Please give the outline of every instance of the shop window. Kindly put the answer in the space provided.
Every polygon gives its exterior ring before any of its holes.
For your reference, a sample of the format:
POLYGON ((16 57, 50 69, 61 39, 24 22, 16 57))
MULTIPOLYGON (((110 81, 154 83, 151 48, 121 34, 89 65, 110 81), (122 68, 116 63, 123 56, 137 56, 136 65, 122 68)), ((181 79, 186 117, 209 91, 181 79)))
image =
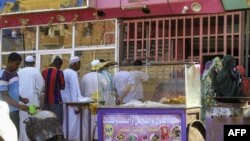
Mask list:
POLYGON ((147 20, 144 24, 144 32, 143 36, 144 34, 144 39, 150 38, 149 37, 149 33, 150 29, 149 31, 150 25, 148 21, 147 20))
POLYGON ((154 38, 156 38, 156 31, 158 27, 156 27, 156 21, 151 21, 150 34, 152 35, 149 37, 154 38))
POLYGON ((39 27, 39 49, 45 50, 55 49, 72 48, 72 26, 67 24, 58 24, 60 25, 55 25, 43 26, 39 27))
MULTIPOLYGON (((76 48, 86 47, 93 46, 112 45, 116 44, 115 43, 115 20, 109 20, 107 21, 101 21, 91 22, 77 23, 76 26, 76 33, 75 38, 76 44, 76 48)), ((128 33, 125 27, 125 30, 126 36, 123 37, 127 37, 127 34, 129 34, 129 31, 128 33)))
POLYGON ((169 20, 165 20, 164 23, 165 21, 164 32, 165 30, 164 34, 165 32, 165 37, 169 37, 169 20))
POLYGON ((40 67, 41 71, 50 66, 55 58, 56 57, 58 56, 59 57, 63 60, 63 64, 62 65, 61 70, 63 70, 67 68, 68 68, 69 64, 69 61, 71 54, 67 53, 69 54, 45 54, 40 56, 40 62, 41 60, 40 65, 41 65, 40 67))
POLYGON ((176 27, 177 29, 176 24, 176 20, 174 19, 175 20, 171 20, 171 36, 176 36, 177 32, 176 34, 176 27))
POLYGON ((75 51, 75 55, 80 57, 81 63, 81 67, 79 71, 79 76, 80 78, 85 74, 89 72, 90 72, 91 68, 91 65, 90 64, 93 59, 103 59, 107 61, 114 61, 115 59, 115 50, 113 49, 107 49, 103 50, 89 50, 79 51, 75 51))
POLYGON ((227 18, 227 33, 232 33, 232 15, 228 15, 227 18))
POLYGON ((239 17, 240 19, 239 15, 235 15, 234 18, 234 33, 239 33, 239 22, 240 21, 239 17))
POLYGON ((186 29, 186 36, 191 36, 191 25, 192 27, 191 23, 191 19, 187 18, 189 19, 185 19, 186 25, 185 23, 186 29))
POLYGON ((156 18, 136 20, 128 20, 124 21, 130 26, 126 26, 127 30, 129 31, 129 35, 136 35, 137 31, 133 31, 134 27, 129 27, 134 25, 138 28, 142 26, 144 38, 137 37, 131 38, 127 38, 122 42, 126 42, 126 44, 123 44, 121 51, 126 51, 124 56, 122 60, 126 59, 133 60, 141 56, 144 62, 154 63, 163 62, 175 61, 184 62, 204 62, 201 60, 206 54, 206 56, 218 54, 218 55, 225 54, 229 54, 234 55, 235 58, 238 58, 243 55, 240 51, 242 47, 240 45, 241 33, 241 12, 228 12, 225 14, 218 14, 202 15, 179 17, 170 17, 156 18), (146 50, 144 55, 142 51, 141 46, 146 50))
POLYGON ((224 48, 224 37, 222 36, 218 36, 217 43, 217 48, 218 46, 217 50, 218 49, 217 51, 219 52, 223 52, 224 48))
POLYGON ((4 52, 21 51, 28 51, 35 50, 36 44, 36 28, 34 27, 27 27, 25 28, 21 28, 7 29, 3 29, 2 32, 3 33, 2 40, 2 51, 4 52))
POLYGON ((218 19, 218 34, 223 34, 224 32, 224 16, 219 16, 218 19))
POLYGON ((178 19, 178 36, 183 36, 183 19, 178 19))
POLYGON ((196 18, 195 17, 194 21, 193 25, 194 23, 193 30, 194 36, 196 36, 200 34, 200 18, 196 18))
POLYGON ((143 28, 142 22, 138 22, 137 25, 137 38, 140 39, 142 38, 142 26, 143 28))
POLYGON ((203 35, 207 35, 208 33, 208 17, 203 17, 203 35))
POLYGON ((159 24, 158 27, 158 37, 161 38, 163 37, 163 32, 164 30, 163 25, 163 21, 159 21, 158 24, 159 24))
POLYGON ((217 17, 213 16, 211 17, 210 18, 210 34, 215 34, 216 28, 217 24, 216 26, 216 18, 217 17))

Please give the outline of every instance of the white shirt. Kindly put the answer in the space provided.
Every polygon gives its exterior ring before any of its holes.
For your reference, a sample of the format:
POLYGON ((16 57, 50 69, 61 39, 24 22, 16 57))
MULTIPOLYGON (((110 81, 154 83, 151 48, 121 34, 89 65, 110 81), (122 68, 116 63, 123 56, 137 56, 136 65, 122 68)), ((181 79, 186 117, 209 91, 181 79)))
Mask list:
POLYGON ((81 93, 79 84, 79 80, 77 72, 69 68, 68 68, 63 71, 65 83, 65 89, 60 91, 62 92, 61 93, 62 99, 64 103, 67 102, 76 102, 78 101, 78 97, 81 97, 81 93))
POLYGON ((132 86, 131 87, 128 95, 124 98, 123 102, 126 103, 133 99, 142 99, 144 98, 143 89, 143 82, 148 80, 148 77, 144 72, 140 71, 130 71, 130 75, 128 80, 128 84, 132 86))
POLYGON ((129 92, 125 98, 124 96, 123 103, 126 103, 133 99, 142 99, 144 98, 143 91, 143 81, 147 81, 148 79, 148 77, 144 72, 140 71, 130 71, 128 72, 124 71, 120 71, 114 76, 114 80, 115 86, 119 96, 123 95, 122 94, 122 92, 126 86, 126 85, 130 85, 130 89, 129 92))
POLYGON ((114 76, 113 80, 114 82, 114 86, 117 92, 118 96, 122 96, 122 90, 123 92, 125 88, 128 83, 128 81, 130 74, 128 71, 121 71, 117 72, 114 76))
MULTIPOLYGON (((82 96, 81 95, 80 89, 78 76, 77 72, 69 68, 68 68, 63 71, 65 83, 65 89, 63 90, 61 90, 61 94, 63 102, 63 103, 70 102, 78 102, 78 98, 82 96)), ((71 140, 76 140, 80 138, 80 115, 75 114, 75 107, 69 107, 68 111, 69 125, 69 135, 68 139, 71 140)), ((66 138, 66 108, 64 104, 64 110, 63 115, 64 113, 63 122, 63 131, 66 138)))
POLYGON ((29 101, 28 105, 34 104, 38 106, 39 106, 40 102, 39 100, 39 96, 41 93, 44 86, 44 80, 40 72, 37 68, 33 67, 26 67, 22 69, 21 68, 18 72, 19 80, 19 92, 20 96, 24 97, 29 99, 29 101))
MULTIPOLYGON (((99 72, 90 72, 86 74, 82 77, 80 84, 81 90, 83 96, 92 98, 92 95, 98 92, 98 90, 100 94, 99 96, 101 97, 98 97, 99 101, 105 100, 103 96, 103 95, 107 88, 108 84, 106 78, 99 72)), ((83 123, 84 131, 87 131, 88 129, 88 119, 87 112, 85 109, 83 117, 83 123)), ((94 129, 96 125, 96 115, 91 115, 91 136, 93 135, 94 129)), ((84 132, 83 135, 83 140, 86 141, 87 141, 88 136, 87 132, 84 132)), ((96 129, 95 136, 97 136, 97 130, 99 129, 96 129)))
MULTIPOLYGON (((44 85, 44 80, 40 72, 37 68, 33 67, 27 67, 23 68, 18 71, 19 81, 19 93, 23 98, 27 98, 29 99, 29 103, 26 105, 33 105, 40 106, 40 95, 42 91, 45 84, 44 85)), ((29 139, 27 136, 25 127, 26 125, 22 122, 29 117, 28 113, 23 111, 21 111, 19 112, 20 120, 20 130, 19 141, 29 141, 29 139)))
MULTIPOLYGON (((89 97, 91 98, 93 94, 99 91, 100 94, 103 94, 105 90, 106 91, 108 84, 105 77, 100 73, 98 72, 90 72, 86 74, 82 77, 80 84, 81 88, 81 93, 82 91, 83 96, 89 97)), ((103 96, 101 95, 99 96, 101 96, 99 100, 103 100, 103 96)))

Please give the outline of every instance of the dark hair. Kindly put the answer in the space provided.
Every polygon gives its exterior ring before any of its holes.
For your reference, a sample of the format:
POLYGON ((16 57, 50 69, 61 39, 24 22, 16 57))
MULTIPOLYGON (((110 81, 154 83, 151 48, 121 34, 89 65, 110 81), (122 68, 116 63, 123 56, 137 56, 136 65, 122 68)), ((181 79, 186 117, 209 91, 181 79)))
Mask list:
POLYGON ((8 58, 8 62, 22 61, 22 57, 17 53, 15 52, 13 52, 9 54, 8 58))
POLYGON ((133 66, 142 66, 143 64, 144 63, 140 60, 135 60, 133 64, 133 66))
POLYGON ((106 60, 102 59, 98 59, 101 63, 104 62, 106 62, 106 60))
POLYGON ((53 65, 58 66, 62 65, 63 63, 62 59, 58 56, 57 55, 53 61, 53 65))
POLYGON ((25 66, 34 66, 35 62, 26 62, 25 60, 25 66))

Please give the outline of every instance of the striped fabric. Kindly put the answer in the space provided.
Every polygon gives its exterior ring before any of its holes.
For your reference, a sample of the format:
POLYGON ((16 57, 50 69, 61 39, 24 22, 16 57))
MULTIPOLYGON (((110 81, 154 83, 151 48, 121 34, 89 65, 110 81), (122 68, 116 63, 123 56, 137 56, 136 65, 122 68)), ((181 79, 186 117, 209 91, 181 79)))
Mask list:
POLYGON ((45 99, 45 104, 57 104, 62 103, 61 93, 60 92, 60 88, 64 86, 65 83, 64 80, 63 72, 54 67, 50 67, 44 70, 43 70, 42 74, 45 81, 45 94, 44 101, 45 99))
MULTIPOLYGON (((0 93, 4 91, 8 91, 9 96, 14 100, 18 102, 19 100, 19 88, 18 75, 15 71, 14 73, 8 71, 4 69, 3 69, 1 70, 0 71, 0 93)), ((10 109, 10 112, 16 111, 19 109, 13 106, 9 105, 10 109)), ((2 99, 2 94, 0 94, 0 99, 2 99)))

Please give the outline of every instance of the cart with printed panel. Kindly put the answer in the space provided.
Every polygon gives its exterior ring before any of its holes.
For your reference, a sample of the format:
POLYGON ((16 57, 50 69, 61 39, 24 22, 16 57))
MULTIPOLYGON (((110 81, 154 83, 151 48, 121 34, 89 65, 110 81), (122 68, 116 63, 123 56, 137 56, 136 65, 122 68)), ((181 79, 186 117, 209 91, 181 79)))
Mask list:
MULTIPOLYGON (((105 105, 98 105, 97 111, 98 137, 98 141, 188 141, 199 141, 205 140, 205 130, 204 126, 200 120, 200 110, 201 106, 200 93, 200 65, 193 63, 176 63, 172 64, 157 64, 149 66, 142 66, 138 67, 134 66, 124 67, 109 67, 107 71, 112 74, 114 87, 117 93, 113 93, 113 95, 118 94, 115 99, 119 99, 119 88, 123 87, 115 84, 124 78, 118 76, 118 81, 114 79, 118 72, 124 71, 128 71, 132 77, 136 77, 133 73, 135 71, 139 71, 145 74, 148 78, 141 82, 143 95, 143 100, 134 95, 129 97, 130 99, 123 98, 123 101, 116 102, 116 104, 108 104, 105 100, 105 105)), ((141 87, 135 84, 130 84, 130 94, 137 89, 133 86, 141 87)))

